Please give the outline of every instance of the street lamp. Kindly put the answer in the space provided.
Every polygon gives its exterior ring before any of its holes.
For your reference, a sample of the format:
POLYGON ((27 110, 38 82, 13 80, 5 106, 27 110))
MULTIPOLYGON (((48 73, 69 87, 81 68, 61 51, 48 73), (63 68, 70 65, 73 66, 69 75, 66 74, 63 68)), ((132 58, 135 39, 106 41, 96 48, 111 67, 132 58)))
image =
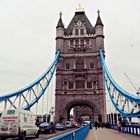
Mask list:
MULTIPOLYGON (((138 92, 136 93, 139 98, 140 96, 140 86, 138 89, 138 92)), ((140 104, 138 104, 138 110, 140 110, 140 104)), ((139 123, 140 121, 140 116, 139 118, 139 123)))
POLYGON ((54 120, 54 113, 55 115, 54 107, 51 107, 50 111, 49 109, 50 118, 50 122, 53 122, 54 120))

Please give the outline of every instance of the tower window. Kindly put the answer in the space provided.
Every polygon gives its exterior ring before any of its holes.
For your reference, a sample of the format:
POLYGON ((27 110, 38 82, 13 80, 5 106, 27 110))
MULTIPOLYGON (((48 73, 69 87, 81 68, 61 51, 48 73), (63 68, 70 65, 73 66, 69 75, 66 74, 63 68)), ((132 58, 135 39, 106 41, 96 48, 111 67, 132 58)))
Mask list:
POLYGON ((73 82, 68 82, 68 89, 73 89, 73 82))
POLYGON ((89 39, 86 39, 86 45, 89 45, 89 39))
POLYGON ((91 68, 95 69, 96 67, 94 62, 91 62, 90 64, 90 68, 91 68))
POLYGON ((80 34, 83 35, 84 35, 84 29, 80 29, 80 34))
POLYGON ((85 88, 85 81, 83 80, 76 80, 76 88, 78 89, 85 88))
POLYGON ((76 63, 76 69, 83 69, 84 67, 84 61, 82 60, 77 60, 76 63))
POLYGON ((70 63, 66 63, 66 69, 70 69, 70 63))
POLYGON ((79 44, 79 40, 77 38, 75 41, 75 45, 78 46, 79 44))
POLYGON ((97 89, 98 83, 97 85, 97 81, 93 81, 93 88, 96 89, 97 89))
POLYGON ((81 39, 80 41, 80 45, 84 45, 84 39, 81 39))
POLYGON ((73 45, 73 40, 70 40, 70 45, 73 45))
POLYGON ((75 35, 79 35, 79 30, 77 29, 75 29, 75 35))
POLYGON ((65 80, 63 84, 63 88, 65 91, 68 87, 68 82, 66 81, 65 80))
POLYGON ((87 88, 92 88, 92 82, 87 82, 87 88))

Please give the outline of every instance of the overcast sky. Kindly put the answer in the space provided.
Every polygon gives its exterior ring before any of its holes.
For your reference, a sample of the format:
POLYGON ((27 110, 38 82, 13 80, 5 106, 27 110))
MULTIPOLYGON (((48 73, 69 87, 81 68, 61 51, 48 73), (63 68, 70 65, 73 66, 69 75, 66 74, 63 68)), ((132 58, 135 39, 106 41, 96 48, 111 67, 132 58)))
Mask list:
POLYGON ((135 92, 133 87, 128 80, 124 73, 126 73, 133 82, 136 88, 140 87, 140 64, 139 60, 140 46, 140 0, 50 0, 0 0, 0 95, 14 91, 24 87, 31 83, 41 75, 48 67, 54 58, 55 54, 55 41, 56 27, 59 17, 59 13, 61 10, 63 14, 62 17, 65 26, 66 28, 73 17, 75 13, 75 8, 77 8, 79 4, 84 8, 86 14, 93 26, 94 26, 97 18, 97 11, 99 8, 102 21, 104 25, 105 42, 106 60, 107 65, 112 75, 116 82, 126 90, 131 92, 135 92))

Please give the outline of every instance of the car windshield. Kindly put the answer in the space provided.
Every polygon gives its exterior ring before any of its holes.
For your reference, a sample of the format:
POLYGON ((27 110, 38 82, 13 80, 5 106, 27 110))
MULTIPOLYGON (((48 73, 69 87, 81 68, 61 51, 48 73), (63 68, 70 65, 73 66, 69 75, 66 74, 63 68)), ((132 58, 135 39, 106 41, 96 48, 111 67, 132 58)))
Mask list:
POLYGON ((41 124, 39 125, 41 126, 49 126, 49 123, 43 123, 41 124))
POLYGON ((56 126, 62 126, 64 124, 62 123, 57 123, 56 126))

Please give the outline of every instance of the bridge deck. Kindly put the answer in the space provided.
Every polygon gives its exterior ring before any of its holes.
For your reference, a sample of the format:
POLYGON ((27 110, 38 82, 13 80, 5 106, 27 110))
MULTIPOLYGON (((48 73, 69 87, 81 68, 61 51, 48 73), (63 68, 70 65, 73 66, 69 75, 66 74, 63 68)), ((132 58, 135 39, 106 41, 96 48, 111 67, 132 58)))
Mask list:
POLYGON ((94 128, 92 129, 91 129, 85 139, 86 140, 140 140, 140 137, 138 136, 128 134, 124 133, 119 133, 118 131, 110 129, 102 128, 98 128, 98 130, 94 130, 96 129, 94 128))

